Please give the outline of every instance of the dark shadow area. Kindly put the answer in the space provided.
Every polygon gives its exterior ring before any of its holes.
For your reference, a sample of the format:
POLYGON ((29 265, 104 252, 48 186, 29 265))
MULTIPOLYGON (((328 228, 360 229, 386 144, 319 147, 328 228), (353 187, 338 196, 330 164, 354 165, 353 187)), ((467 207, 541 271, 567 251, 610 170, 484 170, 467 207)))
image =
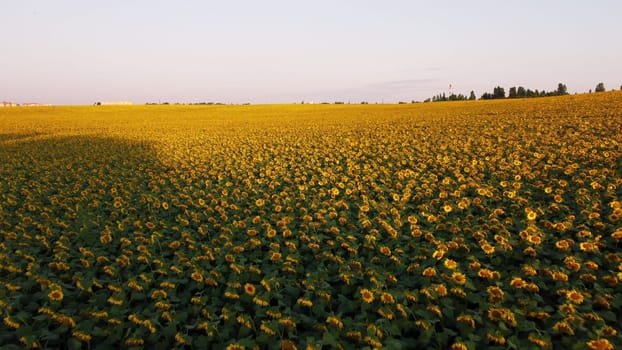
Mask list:
POLYGON ((0 143, 6 142, 7 141, 18 141, 27 138, 37 136, 43 134, 34 132, 32 133, 10 133, 0 134, 0 143))
MULTIPOLYGON (((110 310, 111 306, 106 300, 113 293, 106 289, 98 289, 93 281, 104 286, 110 284, 125 286, 133 269, 123 269, 116 265, 116 259, 124 254, 132 254, 119 242, 122 237, 135 238, 140 229, 132 225, 136 222, 157 221, 159 212, 152 210, 149 198, 156 198, 160 195, 154 191, 153 174, 161 175, 163 170, 156 151, 151 144, 112 138, 94 137, 64 137, 37 139, 25 139, 36 134, 2 134, 0 140, 15 140, 16 142, 0 143, 0 255, 4 255, 0 272, 0 280, 20 286, 20 290, 11 290, 3 283, 0 287, 0 301, 12 306, 11 316, 20 322, 19 333, 5 323, 0 324, 0 345, 22 347, 21 336, 27 341, 36 340, 42 348, 62 348, 72 341, 71 328, 42 316, 38 311, 42 307, 50 307, 58 312, 69 316, 84 329, 107 328, 107 323, 83 315, 86 310, 110 310), (61 287, 64 294, 62 303, 49 300, 51 289, 45 280, 61 287), (103 244, 100 234, 109 229, 114 240, 109 244, 103 244), (115 276, 108 275, 104 269, 106 265, 114 266, 115 276), (109 263, 102 263, 95 260, 99 255, 109 258, 109 263), (86 289, 92 288, 94 294, 89 294, 78 287, 78 281, 86 289), (91 251, 93 256, 85 255, 86 250, 91 251)), ((115 311, 119 318, 124 319, 125 308, 115 311)), ((112 339, 112 343, 118 343, 121 339, 112 339)), ((131 308, 126 300, 126 309, 131 308)))

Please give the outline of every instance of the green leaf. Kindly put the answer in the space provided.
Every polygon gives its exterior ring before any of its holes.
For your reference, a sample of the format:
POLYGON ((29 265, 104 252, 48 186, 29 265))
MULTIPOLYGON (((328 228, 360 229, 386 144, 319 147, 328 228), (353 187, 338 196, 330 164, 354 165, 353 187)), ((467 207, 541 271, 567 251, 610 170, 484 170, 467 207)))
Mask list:
POLYGON ((252 338, 253 337, 246 337, 248 338, 244 338, 237 341, 237 343, 250 349, 254 348, 257 344, 252 338))
POLYGON ((599 313, 601 317, 607 321, 614 322, 618 321, 617 320, 616 314, 611 311, 606 310, 608 311, 603 311, 599 313))
POLYGON ((403 349, 405 344, 402 342, 394 338, 390 337, 389 337, 384 340, 383 341, 383 345, 388 349, 393 349, 398 350, 403 349))
POLYGON ((337 340, 334 335, 330 332, 324 332, 323 335, 322 340, 324 344, 329 345, 332 347, 336 348, 337 346, 337 340))
POLYGON ((106 336, 106 334, 104 330, 99 327, 94 327, 88 332, 92 335, 96 337, 101 337, 106 336))
POLYGON ((82 347, 82 343, 77 339, 73 337, 72 337, 68 339, 66 344, 68 349, 71 350, 80 350, 82 347))
POLYGON ((199 337, 194 337, 194 341, 193 344, 194 348, 199 349, 205 349, 209 348, 209 338, 205 336, 197 336, 199 337))

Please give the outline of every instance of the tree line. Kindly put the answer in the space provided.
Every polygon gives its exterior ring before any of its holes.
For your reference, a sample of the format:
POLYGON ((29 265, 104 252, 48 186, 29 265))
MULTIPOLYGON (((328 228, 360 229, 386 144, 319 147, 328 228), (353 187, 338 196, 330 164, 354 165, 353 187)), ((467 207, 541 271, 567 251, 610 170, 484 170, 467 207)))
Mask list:
MULTIPOLYGON (((504 88, 500 86, 495 87, 492 92, 484 92, 479 99, 482 100, 513 98, 532 98, 537 97, 560 96, 568 94, 567 86, 563 83, 559 83, 556 90, 551 91, 526 89, 521 86, 515 87, 517 86, 510 87, 507 96, 504 88)), ((439 94, 425 100, 424 102, 460 101, 471 100, 475 100, 477 99, 474 91, 471 91, 468 97, 462 94, 457 94, 451 93, 447 95, 444 93, 439 94)), ((594 91, 597 92, 604 92, 605 88, 604 83, 600 82, 597 85, 594 91)), ((592 90, 589 91, 591 94, 592 90)), ((620 88, 622 91, 622 86, 620 88)))

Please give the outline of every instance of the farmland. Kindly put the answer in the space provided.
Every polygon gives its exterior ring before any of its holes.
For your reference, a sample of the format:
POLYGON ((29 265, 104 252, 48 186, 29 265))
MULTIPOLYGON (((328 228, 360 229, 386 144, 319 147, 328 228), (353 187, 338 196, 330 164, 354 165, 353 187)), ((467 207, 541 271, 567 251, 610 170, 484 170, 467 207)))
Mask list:
POLYGON ((622 344, 622 91, 536 99, 393 105, 142 106, 34 107, 0 109, 0 345, 20 347, 116 348, 122 347, 183 348, 389 348, 578 348, 609 349, 622 344))

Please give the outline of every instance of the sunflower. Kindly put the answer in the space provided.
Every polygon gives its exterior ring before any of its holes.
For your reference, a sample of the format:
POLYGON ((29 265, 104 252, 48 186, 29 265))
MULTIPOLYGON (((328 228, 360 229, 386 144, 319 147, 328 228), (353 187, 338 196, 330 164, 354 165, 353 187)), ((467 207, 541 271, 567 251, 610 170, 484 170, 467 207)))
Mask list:
POLYGON ((481 245, 481 249, 485 252, 484 253, 489 255, 494 253, 495 251, 495 247, 487 243, 485 243, 481 245))
POLYGON ((542 243, 542 239, 540 236, 534 235, 530 235, 527 237, 527 241, 532 244, 538 245, 542 243))
POLYGON ((527 284, 527 282, 521 278, 519 277, 515 277, 510 281, 510 285, 513 287, 518 288, 525 288, 527 284))
POLYGON ((422 275, 423 276, 427 277, 431 277, 436 276, 437 272, 435 268, 433 267, 427 267, 427 268, 423 270, 422 275))
POLYGON ((551 346, 549 345, 551 344, 547 341, 536 337, 532 335, 529 335, 528 338, 529 341, 535 344, 539 347, 543 348, 551 346))
POLYGON ((167 294, 164 290, 156 290, 152 292, 151 297, 152 299, 163 298, 167 298, 168 295, 167 294))
POLYGON ((64 296, 62 290, 58 289, 54 289, 48 294, 48 298, 53 301, 59 302, 63 300, 64 296))
POLYGON ((370 290, 366 289, 361 289, 360 293, 362 297, 363 301, 364 301, 367 303, 372 303, 374 299, 374 295, 370 290))
POLYGON ((585 252, 599 251, 597 250, 599 250, 597 245, 591 242, 581 242, 579 245, 580 249, 585 252))
POLYGON ((256 305, 264 307, 268 306, 270 304, 269 301, 266 300, 258 297, 259 296, 255 296, 253 299, 253 301, 256 305))
POLYGON ((570 248, 571 244, 568 240, 560 240, 555 243, 556 248, 562 250, 566 250, 570 248))
POLYGON ((275 237, 277 233, 278 232, 274 229, 268 229, 266 236, 267 238, 271 238, 270 239, 275 237))
POLYGON ((554 330, 561 333, 565 333, 569 335, 574 335, 575 333, 574 329, 572 327, 568 322, 564 321, 560 321, 556 323, 555 323, 553 327, 553 331, 554 330))
POLYGON ((439 260, 444 256, 445 252, 445 250, 435 250, 432 255, 432 257, 438 260, 439 260))
POLYGON ((456 342, 452 344, 451 349, 454 350, 469 350, 468 346, 465 344, 461 342, 456 342))
POLYGON ((447 289, 444 284, 439 284, 434 288, 436 292, 439 296, 443 297, 447 295, 447 289))
POLYGON ((92 337, 92 336, 84 332, 78 331, 73 331, 72 334, 75 338, 79 339, 80 341, 87 342, 91 341, 92 337))
POLYGON ((458 263, 455 261, 451 259, 445 259, 444 264, 445 267, 452 270, 457 268, 458 267, 458 263))
POLYGON ((340 330, 343 329, 343 323, 339 318, 332 316, 328 316, 326 320, 326 323, 332 324, 340 330))
POLYGON ((7 316, 3 318, 3 322, 7 327, 15 329, 19 329, 20 327, 20 323, 11 319, 10 316, 7 316))
POLYGON ((588 342, 587 341, 587 345, 590 349, 597 350, 613 350, 614 346, 606 339, 595 339, 597 340, 592 340, 588 342))
POLYGON ((473 329, 475 328, 475 321, 473 317, 469 315, 459 315, 455 320, 464 324, 473 329))
POLYGON ((583 294, 575 290, 571 290, 566 292, 566 296, 568 300, 575 304, 581 304, 584 300, 583 294))
POLYGON ((552 273, 551 277, 556 281, 564 281, 564 282, 568 281, 568 275, 565 273, 557 271, 556 271, 552 273))
POLYGON ((123 301, 119 299, 113 297, 109 297, 107 300, 107 302, 113 305, 119 306, 123 304, 123 301))
POLYGON ((392 304, 396 301, 395 300, 392 294, 386 292, 382 292, 384 293, 381 293, 380 298, 381 301, 386 304, 392 304))
POLYGON ((195 271, 191 274, 191 278, 195 281, 198 282, 202 282, 203 280, 203 275, 197 271, 195 271))
POLYGON ((504 293, 502 289, 498 287, 494 286, 490 286, 487 288, 487 292, 489 296, 489 300, 491 303, 498 302, 502 302, 504 298, 504 293))
POLYGON ((537 217, 537 213, 534 211, 529 211, 527 214, 527 219, 531 221, 535 220, 537 217))
POLYGON ((296 303, 309 308, 313 306, 313 302, 311 300, 303 298, 298 298, 296 303))
POLYGON ((386 246, 381 246, 379 250, 381 251, 379 252, 386 256, 391 256, 391 250, 390 248, 386 246))
POLYGON ((244 290, 246 294, 251 295, 251 296, 255 294, 256 290, 256 288, 253 284, 249 283, 246 283, 244 286, 244 290))
POLYGON ((276 335, 276 331, 268 325, 266 321, 261 321, 260 330, 269 335, 272 336, 276 335))
POLYGON ((463 273, 459 272, 454 272, 451 277, 456 283, 460 285, 464 285, 466 282, 466 277, 463 273))
POLYGON ((140 338, 129 338, 125 340, 124 344, 128 346, 139 346, 144 345, 144 340, 140 338))

